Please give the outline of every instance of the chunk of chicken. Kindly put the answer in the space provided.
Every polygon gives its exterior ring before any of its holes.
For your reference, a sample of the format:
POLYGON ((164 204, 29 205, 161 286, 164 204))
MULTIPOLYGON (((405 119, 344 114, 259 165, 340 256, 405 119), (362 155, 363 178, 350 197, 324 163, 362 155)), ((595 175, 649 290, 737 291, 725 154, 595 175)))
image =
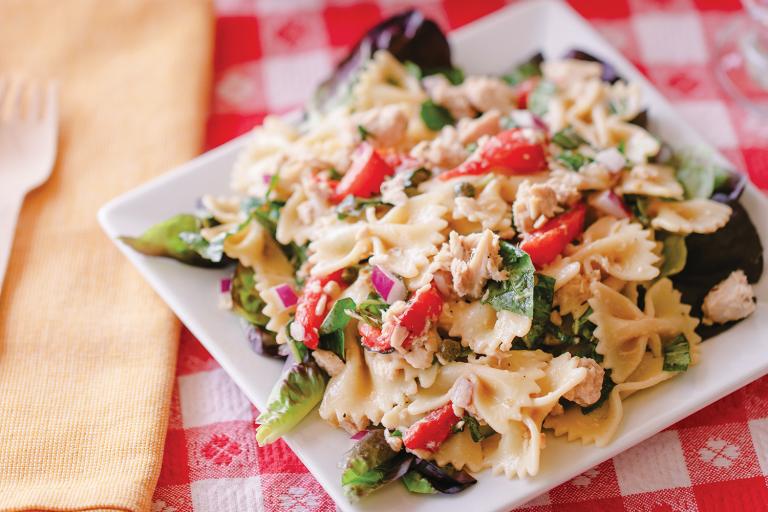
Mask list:
POLYGON ((506 272, 499 268, 502 262, 499 252, 499 236, 487 229, 484 232, 461 236, 453 230, 450 234, 449 241, 443 244, 430 267, 433 273, 444 271, 450 272, 453 289, 459 297, 479 298, 483 293, 484 286, 488 279, 502 281, 507 278, 506 272))
POLYGON ((459 138, 462 144, 468 144, 475 142, 483 136, 491 136, 495 135, 501 131, 501 113, 497 110, 489 110, 478 118, 474 119, 465 118, 458 121, 457 127, 459 138))
POLYGON ((338 375, 344 370, 344 362, 334 353, 330 351, 321 349, 317 349, 312 352, 312 356, 320 367, 328 373, 332 378, 338 375))
POLYGON ((513 109, 516 105, 516 95, 511 87, 501 79, 493 77, 475 76, 470 76, 460 86, 463 90, 470 104, 477 110, 481 112, 486 112, 494 109, 503 112, 507 112, 513 109))
POLYGON ((755 311, 754 292, 743 270, 735 270, 727 278, 711 289, 704 299, 702 310, 704 314, 703 323, 709 325, 716 323, 720 324, 745 318, 755 311))
POLYGON ((370 142, 377 147, 386 148, 394 147, 401 143, 405 137, 407 132, 409 117, 407 109, 401 105, 395 104, 382 107, 376 108, 356 114, 353 118, 353 129, 357 130, 359 125, 366 129, 365 130, 371 134, 370 142))
POLYGON ((541 226, 550 218, 564 210, 558 206, 558 193, 550 183, 531 184, 527 179, 518 187, 516 198, 513 204, 513 217, 516 228, 520 232, 529 232, 541 226))
POLYGON ((452 169, 465 161, 469 154, 464 145, 462 144, 457 131, 453 126, 446 126, 440 132, 436 138, 430 141, 423 141, 419 143, 411 150, 410 155, 419 161, 420 164, 429 169, 437 168, 444 169, 452 169))
POLYGON ((582 367, 587 369, 587 375, 583 381, 563 395, 565 399, 573 402, 583 407, 591 405, 597 402, 601 395, 604 376, 604 369, 594 360, 590 358, 582 358, 578 358, 578 367, 582 367))
POLYGON ((446 108, 455 119, 470 118, 474 116, 476 112, 487 112, 494 109, 504 113, 514 109, 516 105, 516 95, 513 89, 504 81, 496 77, 473 76, 467 78, 462 84, 453 86, 443 75, 432 75, 424 79, 423 83, 432 101, 446 108))
POLYGON ((474 116, 475 112, 464 92, 460 86, 453 86, 446 77, 440 74, 435 74, 424 78, 422 82, 428 94, 434 103, 438 104, 446 108, 455 119, 474 116))

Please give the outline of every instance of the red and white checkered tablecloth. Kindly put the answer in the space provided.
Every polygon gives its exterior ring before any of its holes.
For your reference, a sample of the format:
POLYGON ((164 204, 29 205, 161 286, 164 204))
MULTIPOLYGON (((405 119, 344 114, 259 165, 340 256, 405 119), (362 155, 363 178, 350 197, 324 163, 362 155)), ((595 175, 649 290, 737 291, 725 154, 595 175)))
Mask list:
MULTIPOLYGON (((415 4, 449 31, 504 6, 503 1, 429 0, 410 2, 399 0, 360 1, 356 0, 216 0, 217 28, 212 111, 208 123, 208 147, 214 147, 251 128, 269 112, 280 112, 301 104, 349 46, 375 21, 415 4)), ((626 452, 582 474, 530 503, 525 511, 768 511, 768 377, 764 377, 626 452)), ((233 512, 258 510, 296 512, 336 510, 332 500, 282 441, 260 449, 255 443, 255 409, 216 362, 190 333, 183 331, 163 467, 154 497, 153 512, 233 512)), ((743 16, 739 0, 572 0, 571 4, 586 17, 669 97, 677 109, 739 168, 747 169, 756 185, 768 189, 768 122, 752 119, 725 98, 711 75, 709 61, 717 37, 732 21, 743 16)))

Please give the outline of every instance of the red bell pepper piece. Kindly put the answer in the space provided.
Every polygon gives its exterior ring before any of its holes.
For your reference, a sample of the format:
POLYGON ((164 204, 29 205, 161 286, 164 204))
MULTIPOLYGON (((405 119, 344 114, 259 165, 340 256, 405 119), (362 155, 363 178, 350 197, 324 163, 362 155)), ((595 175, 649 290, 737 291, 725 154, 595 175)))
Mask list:
POLYGON ((570 210, 551 219, 540 228, 528 233, 521 242, 520 249, 528 253, 535 266, 539 268, 549 263, 562 253, 566 246, 583 232, 586 212, 586 207, 584 203, 580 203, 570 210))
POLYGON ((407 350, 415 339, 423 335, 429 323, 436 321, 442 310, 444 300, 433 283, 428 287, 422 287, 409 299, 404 310, 391 321, 386 323, 381 330, 364 323, 358 324, 358 331, 361 336, 361 343, 372 350, 385 353, 393 350, 391 339, 396 328, 401 327, 407 331, 406 337, 400 345, 407 350))
POLYGON ((371 350, 382 353, 388 353, 393 351, 388 339, 384 339, 381 335, 381 330, 373 325, 363 322, 358 322, 358 332, 361 338, 361 344, 365 347, 371 350))
POLYGON ((547 155, 544 137, 540 140, 532 140, 530 136, 530 129, 515 128, 501 132, 488 140, 471 158, 455 168, 439 175, 441 180, 446 180, 461 176, 486 174, 490 172, 496 172, 507 175, 515 175, 535 173, 547 169, 547 155))
POLYGON ((426 416, 409 427, 403 435, 403 442, 406 448, 410 450, 426 450, 432 452, 436 451, 443 442, 451 435, 453 426, 457 424, 461 419, 454 414, 452 403, 448 402, 447 404, 438 409, 432 411, 426 416))
POLYGON ((339 183, 332 197, 332 201, 339 202, 349 195, 365 198, 368 198, 380 192, 380 188, 385 178, 393 174, 394 170, 369 143, 363 142, 356 150, 350 167, 339 183))
POLYGON ((299 340, 310 349, 316 349, 319 344, 319 329, 332 303, 331 299, 324 291, 325 285, 332 281, 338 283, 340 287, 345 287, 346 283, 342 279, 342 271, 340 270, 326 276, 320 277, 311 277, 307 282, 300 297, 298 298, 294 321, 301 325, 303 332, 303 339, 299 340), (320 300, 325 300, 325 306, 319 308, 320 300))

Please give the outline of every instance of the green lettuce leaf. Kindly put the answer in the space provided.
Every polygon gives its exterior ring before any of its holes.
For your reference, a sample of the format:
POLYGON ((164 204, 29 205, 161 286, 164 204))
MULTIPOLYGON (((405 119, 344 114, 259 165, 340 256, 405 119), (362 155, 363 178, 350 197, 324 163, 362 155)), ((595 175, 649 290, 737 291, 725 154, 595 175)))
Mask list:
POLYGON ((231 294, 234 312, 249 322, 256 325, 263 327, 268 323, 269 319, 263 312, 265 304, 255 287, 254 272, 251 268, 238 264, 232 279, 231 288, 231 294))
POLYGON ((556 87, 554 83, 543 79, 531 93, 528 100, 528 108, 530 111, 538 116, 542 116, 547 113, 550 99, 553 97, 556 91, 556 87))
POLYGON ((267 409, 260 414, 256 421, 259 425, 256 432, 256 442, 261 446, 274 442, 297 425, 322 399, 326 384, 326 375, 313 360, 308 362, 296 363, 285 372, 270 394, 267 409))
POLYGON ((488 304, 498 311, 505 310, 529 317, 533 317, 534 301, 535 269, 528 254, 508 242, 501 241, 499 251, 502 258, 502 268, 507 271, 508 278, 505 282, 489 281, 486 297, 483 302, 488 304))
POLYGON ((352 501, 356 501, 386 484, 399 478, 409 470, 413 457, 403 452, 394 452, 387 443, 382 429, 376 429, 370 431, 358 441, 346 455, 342 467, 342 484, 345 495, 352 501))
POLYGON ((686 371, 691 362, 690 345, 684 335, 680 334, 664 345, 664 358, 663 371, 679 372, 686 371))
POLYGON ((184 263, 196 266, 209 267, 224 266, 227 262, 220 253, 217 260, 201 255, 206 251, 199 251, 202 247, 202 243, 193 241, 197 238, 191 235, 199 235, 201 228, 205 227, 203 221, 195 215, 187 214, 179 214, 165 221, 159 223, 151 227, 138 237, 120 236, 120 240, 135 250, 146 255, 172 258, 184 263))
POLYGON ((402 478, 402 481, 408 491, 412 493, 421 494, 434 494, 438 492, 429 481, 418 472, 411 470, 406 473, 402 478))
POLYGON ((551 140, 560 147, 567 150, 572 150, 577 148, 586 142, 570 127, 566 127, 553 135, 551 140))
POLYGON ((686 199, 703 198, 710 198, 717 189, 729 180, 729 170, 715 164, 707 156, 692 151, 676 153, 672 164, 677 168, 676 177, 683 187, 686 199))

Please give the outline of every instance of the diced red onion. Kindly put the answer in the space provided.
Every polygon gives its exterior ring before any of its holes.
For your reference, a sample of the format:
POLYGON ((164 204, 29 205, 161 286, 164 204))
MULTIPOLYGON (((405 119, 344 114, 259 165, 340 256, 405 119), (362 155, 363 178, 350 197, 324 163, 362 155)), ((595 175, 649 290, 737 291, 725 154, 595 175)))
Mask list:
POLYGON ((269 184, 271 181, 274 175, 266 173, 268 174, 262 174, 262 180, 264 184, 269 184))
POLYGON ((371 280, 375 290, 388 304, 392 304, 397 301, 405 299, 407 291, 402 281, 396 277, 390 274, 378 266, 374 266, 372 271, 371 280))
POLYGON ((544 121, 534 114, 527 110, 515 110, 510 113, 510 117, 516 126, 523 128, 535 128, 547 131, 548 127, 544 121))
POLYGON ((298 300, 298 296, 290 285, 286 284, 281 284, 273 287, 273 289, 280 300, 284 309, 290 308, 296 304, 298 300))
POLYGON ((630 212, 620 197, 610 190, 605 190, 596 195, 592 196, 589 201, 591 205, 602 213, 619 218, 626 218, 630 216, 630 212))
POLYGON ((305 334, 305 330, 303 326, 298 322, 294 320, 290 325, 289 332, 292 338, 298 341, 303 341, 305 334))
POLYGON ((356 441, 361 439, 369 432, 366 430, 362 430, 351 436, 351 439, 356 441))
POLYGON ((626 164, 626 159, 617 148, 609 148, 596 153, 595 160, 605 166, 610 172, 617 172, 622 170, 626 164))
POLYGON ((230 292, 231 288, 231 284, 232 282, 231 278, 224 278, 220 280, 220 292, 222 293, 226 293, 230 292))

